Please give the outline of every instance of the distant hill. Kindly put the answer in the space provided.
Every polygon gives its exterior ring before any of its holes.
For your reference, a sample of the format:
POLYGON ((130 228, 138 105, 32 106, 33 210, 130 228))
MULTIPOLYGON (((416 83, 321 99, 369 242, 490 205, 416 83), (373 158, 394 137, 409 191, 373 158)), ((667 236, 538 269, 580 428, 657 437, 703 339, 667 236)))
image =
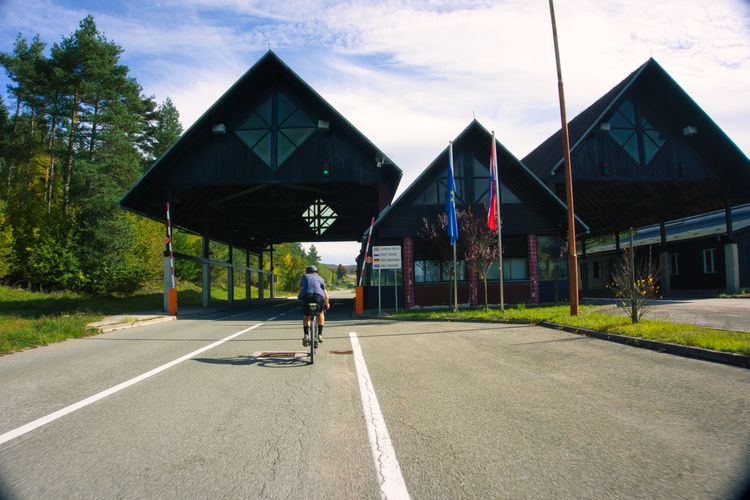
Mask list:
MULTIPOLYGON (((356 265, 343 265, 346 270, 347 274, 350 274, 356 272, 356 265)), ((327 267, 331 269, 335 272, 337 269, 339 264, 328 264, 324 263, 320 265, 327 267)))

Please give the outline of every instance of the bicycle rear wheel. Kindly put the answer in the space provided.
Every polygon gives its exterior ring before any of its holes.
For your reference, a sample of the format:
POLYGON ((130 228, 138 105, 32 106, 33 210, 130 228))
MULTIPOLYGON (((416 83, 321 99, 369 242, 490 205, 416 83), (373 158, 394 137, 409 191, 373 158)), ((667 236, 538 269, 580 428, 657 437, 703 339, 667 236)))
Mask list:
POLYGON ((318 328, 317 323, 318 323, 316 314, 314 314, 311 319, 310 328, 310 335, 309 350, 310 364, 314 364, 315 353, 315 349, 317 342, 317 332, 318 328))

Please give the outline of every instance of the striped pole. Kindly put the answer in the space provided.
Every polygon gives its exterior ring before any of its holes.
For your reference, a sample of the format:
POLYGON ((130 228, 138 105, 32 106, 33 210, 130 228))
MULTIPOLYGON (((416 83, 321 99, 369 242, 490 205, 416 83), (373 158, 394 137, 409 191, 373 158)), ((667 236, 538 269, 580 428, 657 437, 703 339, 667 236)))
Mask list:
POLYGON ((177 312, 177 296, 175 284, 175 276, 174 263, 172 239, 172 232, 170 210, 170 205, 167 200, 166 205, 167 235, 166 240, 169 255, 171 287, 170 287, 168 296, 169 304, 168 310, 170 315, 176 316, 177 312))

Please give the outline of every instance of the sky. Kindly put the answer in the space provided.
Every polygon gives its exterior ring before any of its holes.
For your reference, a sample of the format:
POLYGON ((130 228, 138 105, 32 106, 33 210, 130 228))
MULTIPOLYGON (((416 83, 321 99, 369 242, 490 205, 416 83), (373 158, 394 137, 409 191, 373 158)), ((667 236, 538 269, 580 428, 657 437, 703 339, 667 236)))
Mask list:
MULTIPOLYGON (((170 97, 178 109, 186 129, 270 48, 404 171, 399 195, 475 117, 520 159, 560 128, 557 80, 549 6, 546 0, 324 0, 217 0, 104 1, 92 0, 0 0, 0 51, 10 51, 18 32, 30 38, 37 33, 49 46, 75 31, 80 20, 90 13, 105 36, 123 48, 122 61, 148 94, 160 101, 170 97)), ((652 56, 747 155, 750 147, 750 0, 606 0, 557 0, 555 7, 568 119, 573 118, 652 56)), ((359 251, 359 243, 317 243, 323 262, 351 264, 359 251)), ((3 89, 8 79, 0 77, 3 89)))

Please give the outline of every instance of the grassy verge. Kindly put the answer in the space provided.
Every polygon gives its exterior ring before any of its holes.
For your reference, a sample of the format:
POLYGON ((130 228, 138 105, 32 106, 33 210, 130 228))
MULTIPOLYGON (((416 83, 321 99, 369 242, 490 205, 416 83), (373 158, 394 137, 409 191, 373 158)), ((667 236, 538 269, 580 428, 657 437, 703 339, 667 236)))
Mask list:
MULTIPOLYGON (((161 311, 163 303, 163 297, 160 290, 145 290, 131 296, 121 297, 95 296, 70 292, 50 293, 29 292, 24 290, 0 286, 0 355, 29 348, 56 342, 69 338, 80 338, 97 332, 85 326, 108 315, 147 311, 161 311)), ((202 296, 199 288, 189 284, 179 284, 178 289, 178 300, 180 307, 202 305, 202 296)), ((212 290, 212 300, 227 301, 227 290, 214 286, 212 290)), ((245 297, 244 287, 235 289, 235 298, 239 300, 245 297)), ((257 289, 252 288, 252 297, 257 297, 257 289)))
POLYGON ((434 319, 501 321, 514 321, 532 323, 546 321, 564 325, 611 333, 715 350, 750 355, 750 333, 728 331, 658 320, 644 319, 634 326, 625 315, 613 315, 600 312, 596 306, 582 306, 577 317, 570 317, 568 306, 546 306, 530 308, 509 308, 503 313, 496 309, 485 311, 480 309, 459 311, 457 314, 447 310, 415 311, 393 314, 393 318, 434 319))

